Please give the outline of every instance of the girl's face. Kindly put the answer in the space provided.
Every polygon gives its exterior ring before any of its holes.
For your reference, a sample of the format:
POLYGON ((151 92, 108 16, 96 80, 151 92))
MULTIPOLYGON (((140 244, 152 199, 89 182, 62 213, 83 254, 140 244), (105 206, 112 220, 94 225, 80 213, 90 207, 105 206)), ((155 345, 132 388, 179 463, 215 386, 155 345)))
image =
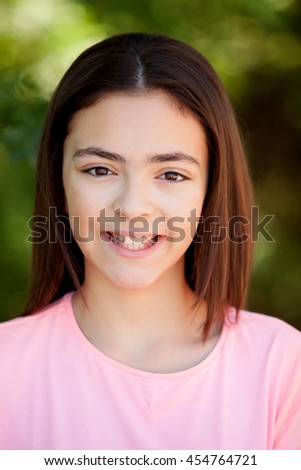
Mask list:
POLYGON ((125 289, 139 289, 148 287, 161 280, 184 278, 184 255, 195 234, 197 218, 201 213, 207 185, 208 159, 205 133, 197 118, 183 109, 163 92, 156 91, 145 94, 111 94, 101 99, 94 105, 75 114, 71 122, 64 146, 63 177, 67 209, 73 233, 85 257, 85 281, 96 278, 125 289))

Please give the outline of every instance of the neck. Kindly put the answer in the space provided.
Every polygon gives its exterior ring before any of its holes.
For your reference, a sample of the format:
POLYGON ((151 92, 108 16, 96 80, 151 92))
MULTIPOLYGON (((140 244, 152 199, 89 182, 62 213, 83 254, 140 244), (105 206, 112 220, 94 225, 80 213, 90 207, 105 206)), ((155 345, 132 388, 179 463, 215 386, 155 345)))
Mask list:
MULTIPOLYGON (((145 289, 133 290, 124 290, 115 285, 111 284, 105 279, 97 279, 94 274, 90 279, 88 274, 82 288, 82 292, 75 295, 73 301, 74 313, 79 326, 89 341, 101 351, 118 360, 145 370, 178 370, 179 354, 188 345, 202 345, 202 325, 205 319, 206 310, 205 302, 194 308, 195 296, 183 277, 169 275, 166 279, 161 278, 155 283, 145 289), (175 364, 165 364, 168 356, 175 356, 175 364), (154 366, 154 354, 159 364, 154 366), (150 365, 147 364, 151 357, 150 365)), ((180 368, 189 367, 199 362, 199 353, 185 363, 180 368)))

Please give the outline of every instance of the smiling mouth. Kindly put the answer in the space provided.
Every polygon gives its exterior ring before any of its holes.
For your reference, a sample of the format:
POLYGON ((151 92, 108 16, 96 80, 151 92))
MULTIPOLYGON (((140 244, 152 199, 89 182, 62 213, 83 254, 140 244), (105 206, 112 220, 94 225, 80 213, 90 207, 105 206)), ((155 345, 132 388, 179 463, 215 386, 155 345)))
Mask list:
POLYGON ((147 237, 145 236, 139 237, 129 236, 125 236, 114 234, 111 232, 105 232, 105 236, 110 239, 113 243, 129 250, 143 250, 151 247, 159 241, 160 235, 151 236, 147 237))

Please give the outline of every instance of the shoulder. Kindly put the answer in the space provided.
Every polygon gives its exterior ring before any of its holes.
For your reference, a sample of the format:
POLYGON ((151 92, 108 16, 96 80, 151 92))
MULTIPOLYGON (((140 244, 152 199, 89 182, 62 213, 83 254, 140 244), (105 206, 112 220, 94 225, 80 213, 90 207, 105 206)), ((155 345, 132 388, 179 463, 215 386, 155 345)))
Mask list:
POLYGON ((272 449, 300 449, 301 444, 300 439, 301 411, 300 403, 301 385, 301 333, 297 330, 282 320, 262 314, 258 314, 246 311, 241 311, 238 317, 238 321, 230 329, 230 336, 237 337, 236 342, 241 346, 235 350, 236 361, 242 364, 241 368, 237 367, 242 377, 246 377, 247 383, 251 390, 255 390, 258 400, 262 395, 268 399, 262 413, 268 413, 269 421, 272 427, 272 449))
POLYGON ((248 340, 256 343, 257 344, 263 342, 269 345, 273 343, 280 343, 289 341, 288 346, 292 345, 301 347, 301 332, 284 321, 278 318, 268 315, 252 312, 245 310, 239 310, 237 318, 234 309, 230 309, 227 315, 225 321, 228 327, 238 334, 237 336, 247 341, 248 340))
MULTIPOLYGON (((259 340, 263 339, 267 342, 283 341, 284 339, 289 340, 294 344, 301 346, 301 332, 296 329, 284 321, 278 318, 264 314, 256 313, 244 310, 240 310, 238 316, 237 324, 242 333, 248 335, 252 335, 254 340, 259 340)), ((227 319, 231 321, 231 317, 227 319)))
POLYGON ((52 303, 40 311, 32 315, 17 318, 4 322, 0 324, 0 352, 2 359, 4 353, 6 357, 10 354, 13 354, 14 351, 19 352, 22 347, 24 351, 34 347, 38 342, 42 343, 46 338, 52 334, 58 324, 62 327, 62 323, 66 322, 66 318, 72 293, 68 293, 63 297, 52 303))
POLYGON ((228 331, 228 347, 232 345, 232 349, 239 355, 241 359, 245 357, 259 363, 265 364, 266 371, 270 365, 272 369, 294 370, 299 369, 301 378, 301 332, 282 320, 271 316, 244 310, 240 310, 236 321, 235 310, 230 309, 226 318, 225 324, 228 331))

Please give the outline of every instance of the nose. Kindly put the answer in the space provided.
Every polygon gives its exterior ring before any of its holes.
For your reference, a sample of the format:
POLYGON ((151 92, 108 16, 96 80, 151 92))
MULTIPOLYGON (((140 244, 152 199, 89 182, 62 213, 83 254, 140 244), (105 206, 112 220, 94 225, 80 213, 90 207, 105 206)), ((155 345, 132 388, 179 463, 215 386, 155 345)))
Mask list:
POLYGON ((114 210, 120 210, 121 215, 125 217, 129 220, 136 217, 144 217, 148 218, 154 212, 154 200, 151 196, 150 188, 140 176, 137 175, 124 181, 114 202, 114 210))

